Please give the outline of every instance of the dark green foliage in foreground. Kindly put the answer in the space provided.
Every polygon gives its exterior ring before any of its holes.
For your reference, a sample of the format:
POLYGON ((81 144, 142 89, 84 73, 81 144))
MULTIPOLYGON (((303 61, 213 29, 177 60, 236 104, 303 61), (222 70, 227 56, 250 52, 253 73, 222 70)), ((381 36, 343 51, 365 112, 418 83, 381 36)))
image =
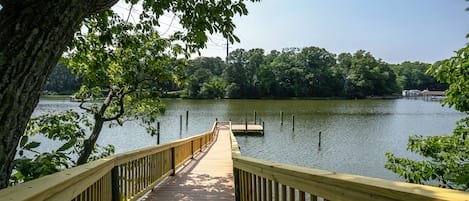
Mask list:
MULTIPOLYGON (((19 158, 15 159, 14 164, 15 173, 10 177, 11 184, 16 184, 24 182, 50 174, 54 173, 66 168, 69 168, 76 165, 76 158, 83 148, 83 142, 87 139, 86 132, 91 128, 92 124, 84 114, 79 114, 71 110, 69 110, 58 114, 52 113, 39 116, 31 119, 27 127, 25 134, 20 141, 19 150, 19 158), (44 151, 40 149, 55 147, 51 145, 56 145, 56 149, 44 151), (43 147, 39 141, 46 143, 50 143, 43 147)), ((96 145, 93 150, 91 160, 95 160, 104 157, 108 156, 114 153, 114 146, 110 145, 103 147, 96 145)))
MULTIPOLYGON (((423 160, 417 161, 406 158, 397 157, 391 153, 386 153, 387 162, 384 166, 411 183, 428 184, 426 183, 437 182, 440 187, 469 191, 469 117, 465 117, 457 122, 457 126, 453 131, 452 135, 446 136, 433 136, 423 137, 418 135, 410 136, 407 149, 424 157, 423 160)), ((469 114, 469 45, 457 51, 456 56, 442 62, 438 62, 429 69, 429 73, 436 77, 437 80, 449 84, 449 88, 446 92, 447 98, 441 103, 453 107, 459 111, 469 114)))

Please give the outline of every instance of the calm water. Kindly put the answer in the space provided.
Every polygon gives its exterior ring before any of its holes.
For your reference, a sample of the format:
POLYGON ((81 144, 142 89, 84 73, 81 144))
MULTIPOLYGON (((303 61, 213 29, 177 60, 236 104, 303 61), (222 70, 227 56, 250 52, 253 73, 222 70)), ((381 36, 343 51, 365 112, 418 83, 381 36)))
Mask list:
MULTIPOLYGON (((182 100, 166 99, 167 110, 164 116, 158 118, 161 123, 161 139, 162 143, 202 133, 211 129, 215 119, 242 122, 246 116, 251 123, 254 119, 253 111, 257 111, 257 118, 265 122, 265 137, 238 136, 242 154, 256 158, 333 171, 397 180, 394 174, 383 167, 386 160, 384 154, 387 150, 401 156, 418 157, 407 152, 405 148, 409 134, 434 135, 446 135, 451 133, 456 121, 465 115, 452 109, 441 107, 438 102, 427 102, 419 100, 408 100, 404 99, 394 100, 182 100), (280 124, 280 111, 284 111, 284 125, 280 124), (292 115, 295 115, 295 130, 292 129, 292 115), (321 148, 318 147, 318 137, 321 131, 321 148), (189 121, 186 123, 186 111, 189 111, 189 121), (181 129, 180 124, 181 114, 183 120, 181 129)), ((101 144, 114 144, 118 153, 156 144, 156 137, 150 137, 137 122, 127 122, 124 127, 104 128, 103 132, 98 141, 101 144)), ((78 103, 72 103, 67 100, 41 100, 36 110, 35 115, 48 111, 59 111, 77 107, 78 103)), ((53 148, 53 143, 49 143, 49 149, 53 148)))

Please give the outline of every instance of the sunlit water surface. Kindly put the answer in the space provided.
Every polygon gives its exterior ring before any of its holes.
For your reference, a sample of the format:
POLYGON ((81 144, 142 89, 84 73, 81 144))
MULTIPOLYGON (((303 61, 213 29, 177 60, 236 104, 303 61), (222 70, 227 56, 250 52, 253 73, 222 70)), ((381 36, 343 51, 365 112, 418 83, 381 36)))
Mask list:
MULTIPOLYGON (((257 114, 257 120, 265 121, 265 137, 237 136, 243 155, 279 162, 308 167, 381 178, 399 180, 394 174, 383 167, 386 160, 384 153, 388 151, 398 155, 414 158, 418 157, 406 151, 405 148, 409 134, 432 135, 449 135, 455 126, 455 122, 465 115, 450 108, 443 107, 437 102, 427 102, 420 100, 409 100, 405 99, 391 100, 192 100, 164 99, 167 108, 166 113, 158 118, 161 123, 161 143, 169 142, 175 140, 202 133, 210 130, 215 120, 231 120, 235 122, 243 122, 246 116, 249 122, 254 122, 254 110, 257 114), (321 132, 321 147, 318 146, 319 132, 321 132), (283 111, 284 122, 282 126, 280 115, 283 111), (186 123, 186 111, 190 112, 186 123), (295 115, 295 130, 292 120, 295 115), (180 120, 182 114, 182 128, 180 120)), ((99 144, 114 144, 118 153, 154 145, 157 141, 156 137, 152 137, 136 122, 126 122, 123 127, 105 127, 98 141, 99 144)), ((67 100, 54 100, 42 99, 35 111, 35 116, 48 111, 61 111, 69 109, 78 109, 78 103, 74 103, 67 100)), ((47 142, 43 150, 57 149, 55 143, 47 142)))

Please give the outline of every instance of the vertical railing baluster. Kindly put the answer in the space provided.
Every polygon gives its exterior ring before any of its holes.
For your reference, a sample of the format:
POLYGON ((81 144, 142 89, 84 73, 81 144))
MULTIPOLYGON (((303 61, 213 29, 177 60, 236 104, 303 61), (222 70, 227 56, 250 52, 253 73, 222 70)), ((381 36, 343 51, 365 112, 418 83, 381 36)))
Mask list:
POLYGON ((111 182, 112 196, 112 200, 114 201, 118 201, 120 200, 119 183, 119 166, 115 166, 111 171, 111 182))
POLYGON ((263 201, 267 201, 267 185, 266 181, 267 182, 266 178, 263 178, 262 182, 263 186, 262 190, 263 189, 262 199, 263 201))
POLYGON ((280 200, 285 201, 287 200, 287 191, 286 193, 287 189, 286 186, 282 184, 281 183, 282 191, 282 199, 280 200))
POLYGON ((299 201, 305 201, 305 192, 301 191, 299 191, 299 201))
POLYGON ((171 168, 173 172, 172 171, 171 176, 174 176, 176 172, 175 166, 176 168, 176 163, 175 158, 176 160, 175 153, 175 147, 172 147, 171 150, 171 168))
POLYGON ((292 201, 296 200, 295 199, 295 189, 293 187, 289 187, 289 199, 292 201))

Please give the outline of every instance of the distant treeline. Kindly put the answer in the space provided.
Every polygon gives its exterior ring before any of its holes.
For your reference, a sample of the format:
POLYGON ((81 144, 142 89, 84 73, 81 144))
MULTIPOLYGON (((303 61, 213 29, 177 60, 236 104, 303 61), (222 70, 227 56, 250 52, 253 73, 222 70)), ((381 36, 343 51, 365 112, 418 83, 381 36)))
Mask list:
MULTIPOLYGON (((338 55, 329 52, 323 48, 313 47, 307 47, 302 49, 296 48, 288 48, 281 51, 274 50, 267 54, 261 49, 252 49, 247 51, 243 49, 236 49, 229 54, 228 63, 217 57, 200 57, 189 61, 185 71, 187 82, 182 86, 177 87, 173 84, 168 84, 167 91, 179 90, 176 96, 187 98, 199 98, 203 99, 220 98, 267 98, 300 97, 331 97, 364 98, 370 96, 380 96, 397 95, 404 89, 414 89, 445 90, 448 85, 441 84, 425 72, 431 64, 416 62, 404 62, 400 64, 388 64, 380 59, 376 59, 372 54, 363 50, 359 50, 353 54, 347 53, 342 53, 338 55)), ((59 64, 49 77, 46 89, 47 93, 70 94, 79 89, 81 83, 80 78, 73 76, 64 64, 59 64)))
POLYGON ((313 47, 307 47, 302 49, 296 48, 283 49, 281 52, 274 50, 267 54, 261 49, 253 49, 249 50, 239 49, 232 51, 229 55, 227 64, 220 58, 200 57, 190 61, 186 73, 189 79, 184 89, 184 96, 190 98, 243 98, 284 97, 335 97, 364 98, 368 96, 380 96, 397 95, 404 89, 414 89, 445 90, 448 86, 439 83, 429 75, 425 74, 426 69, 432 64, 417 62, 404 62, 398 65, 390 64, 374 57, 371 53, 361 50, 354 53, 342 53, 338 55, 329 52, 323 48, 313 47))
POLYGON ((65 64, 57 64, 51 74, 49 76, 47 80, 47 84, 44 91, 47 94, 53 94, 68 95, 72 94, 78 90, 80 88, 81 84, 81 79, 73 75, 70 70, 69 70, 65 64))

